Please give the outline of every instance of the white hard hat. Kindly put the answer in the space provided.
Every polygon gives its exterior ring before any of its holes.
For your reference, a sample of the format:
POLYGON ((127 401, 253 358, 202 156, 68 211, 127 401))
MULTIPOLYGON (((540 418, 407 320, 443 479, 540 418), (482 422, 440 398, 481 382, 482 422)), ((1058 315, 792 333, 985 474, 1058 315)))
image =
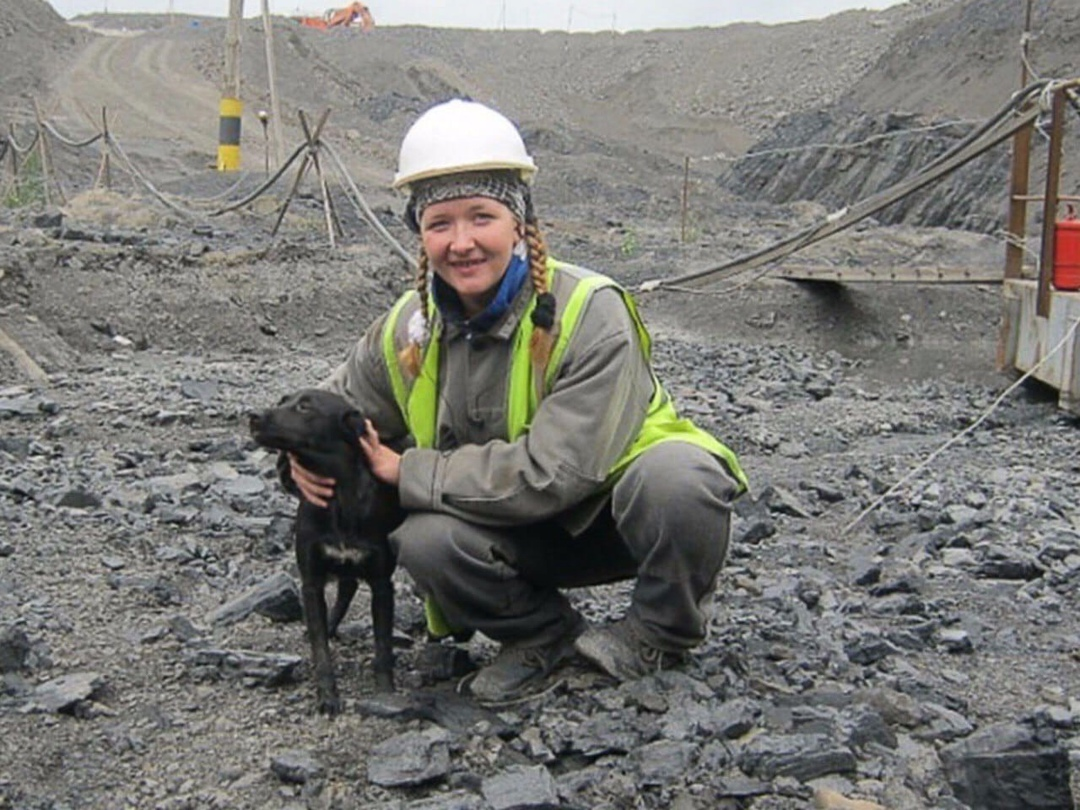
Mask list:
POLYGON ((538 167, 527 152, 521 134, 510 120, 485 105, 476 102, 454 99, 433 107, 420 116, 404 136, 400 151, 397 171, 393 181, 393 188, 407 190, 410 184, 425 179, 464 172, 502 169, 518 171, 525 182, 530 182, 538 167))

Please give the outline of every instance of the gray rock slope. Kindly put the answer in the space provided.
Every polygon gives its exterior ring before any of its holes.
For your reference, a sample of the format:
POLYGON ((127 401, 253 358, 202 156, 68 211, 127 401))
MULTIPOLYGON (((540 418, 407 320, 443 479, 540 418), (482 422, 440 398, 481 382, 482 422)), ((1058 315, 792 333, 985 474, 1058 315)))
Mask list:
MULTIPOLYGON (((973 0, 940 10, 915 21, 896 36, 877 62, 834 104, 816 110, 793 113, 747 151, 764 153, 741 161, 721 179, 721 186, 738 195, 775 202, 815 200, 834 210, 863 199, 920 170, 957 143, 972 127, 997 112, 1020 87, 1022 64, 1020 42, 1024 30, 1025 4, 973 0)), ((889 207, 878 216, 878 220, 994 232, 1003 224, 1012 142, 1006 142, 925 190, 889 207)), ((1034 2, 1028 60, 1029 78, 1074 78, 1080 71, 1077 46, 1080 10, 1075 4, 1034 2)), ((1034 140, 1032 186, 1041 191, 1046 155, 1045 135, 1034 140)), ((1073 152, 1079 144, 1075 116, 1071 116, 1067 148, 1073 152)), ((1077 175, 1067 163, 1062 180, 1067 188, 1077 175)))

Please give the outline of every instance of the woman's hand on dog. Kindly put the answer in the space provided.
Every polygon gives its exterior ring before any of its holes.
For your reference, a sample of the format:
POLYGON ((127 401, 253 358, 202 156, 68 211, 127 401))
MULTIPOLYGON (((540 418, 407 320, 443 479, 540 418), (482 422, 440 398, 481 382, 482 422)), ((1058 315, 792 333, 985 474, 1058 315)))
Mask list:
POLYGON ((390 448, 381 444, 378 434, 370 420, 365 420, 365 432, 359 439, 361 446, 367 457, 374 475, 384 483, 397 487, 400 480, 400 473, 401 455, 390 448))
MULTIPOLYGON (((370 420, 365 420, 366 432, 360 439, 360 443, 375 476, 385 483, 395 486, 399 485, 401 455, 385 445, 381 444, 378 434, 370 420)), ((289 453, 288 458, 292 479, 304 499, 308 502, 319 507, 325 508, 333 496, 336 482, 333 478, 318 475, 301 465, 293 453, 289 453)))
POLYGON ((300 464, 293 453, 288 454, 291 475, 294 483, 306 501, 316 506, 325 508, 333 496, 335 483, 334 479, 315 474, 300 464))

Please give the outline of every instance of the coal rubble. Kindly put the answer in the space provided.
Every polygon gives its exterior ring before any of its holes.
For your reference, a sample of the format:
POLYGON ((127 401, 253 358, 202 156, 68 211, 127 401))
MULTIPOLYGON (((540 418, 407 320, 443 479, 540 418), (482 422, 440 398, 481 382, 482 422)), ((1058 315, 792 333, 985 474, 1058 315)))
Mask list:
MULTIPOLYGON (((543 694, 507 706, 480 706, 432 674, 439 647, 424 640, 421 606, 404 572, 397 573, 398 692, 380 696, 370 675, 370 626, 363 588, 337 643, 346 712, 334 722, 315 715, 289 539, 293 501, 277 486, 273 458, 246 440, 243 415, 255 404, 318 378, 329 365, 298 356, 208 358, 128 349, 59 376, 49 389, 19 384, 0 390, 0 520, 6 528, 0 577, 3 760, 13 765, 0 782, 1 806, 35 809, 68 807, 691 808, 1068 808, 1074 805, 1080 638, 1072 611, 1080 584, 1080 538, 1070 505, 1077 442, 1075 423, 1036 393, 1020 393, 935 467, 883 501, 890 485, 976 414, 992 393, 958 385, 894 384, 884 397, 870 392, 841 356, 735 342, 721 349, 673 336, 658 338, 657 365, 684 410, 736 444, 754 480, 754 490, 736 504, 732 550, 711 611, 711 633, 684 668, 617 685, 578 664, 559 671, 543 694)), ((572 592, 579 609, 597 622, 621 615, 629 589, 619 585, 572 592)), ((480 637, 454 658, 482 664, 496 649, 480 637)))
MULTIPOLYGON (((2 0, 0 98, 12 138, 29 145, 38 111, 74 140, 96 135, 99 108, 117 153, 40 141, 50 175, 35 189, 32 155, 4 157, 4 182, 17 161, 27 184, 5 183, 0 227, 0 810, 445 810, 527 808, 594 810, 872 810, 1072 808, 1080 797, 1080 521, 1075 507, 1080 433, 1053 393, 1028 384, 996 401, 1011 379, 994 368, 1002 292, 992 284, 789 283, 768 275, 786 266, 869 269, 886 279, 902 266, 955 271, 1001 267, 1008 143, 948 179, 786 259, 692 289, 645 286, 770 249, 921 169, 1015 93, 1021 5, 993 0, 916 0, 799 23, 596 33, 381 25, 373 32, 304 30, 280 15, 273 21, 281 109, 332 112, 324 130, 384 228, 415 256, 391 180, 400 136, 423 108, 455 94, 492 103, 518 123, 540 168, 534 201, 552 256, 609 274, 636 293, 659 375, 681 411, 738 451, 753 487, 733 508, 734 539, 709 612, 709 635, 683 668, 618 685, 576 662, 557 671, 540 695, 503 706, 478 705, 459 684, 497 651, 487 638, 456 645, 427 642, 421 601, 404 571, 396 573, 396 692, 375 691, 368 595, 362 586, 333 646, 344 711, 333 720, 317 714, 292 549, 293 500, 279 489, 272 457, 248 440, 246 414, 321 380, 415 277, 334 181, 327 184, 341 228, 330 248, 320 178, 294 165, 266 195, 220 217, 208 213, 264 184, 264 131, 246 126, 242 176, 213 170, 217 118, 226 20, 177 14, 91 14, 69 25, 42 0, 2 0)), ((1026 66, 1047 79, 1076 76, 1076 4, 1035 3, 1026 66)), ((626 583, 570 592, 581 612, 597 623, 622 616, 631 590, 626 583)), ((267 86, 261 24, 244 26, 243 85, 256 95, 267 86)), ((287 150, 301 144, 302 130, 286 112, 287 150)), ((1077 178, 1065 159, 1062 190, 1077 178)), ((1024 253, 1039 252, 1033 227, 1024 253)))

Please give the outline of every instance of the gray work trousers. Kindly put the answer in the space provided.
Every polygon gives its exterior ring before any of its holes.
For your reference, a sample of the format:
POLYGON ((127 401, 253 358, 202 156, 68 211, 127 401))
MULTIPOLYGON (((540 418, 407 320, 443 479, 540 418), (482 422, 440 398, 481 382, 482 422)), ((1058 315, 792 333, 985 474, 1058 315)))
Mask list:
POLYGON ((410 514, 390 538, 401 565, 409 572, 421 592, 434 598, 452 627, 477 630, 498 642, 537 644, 553 641, 578 619, 562 589, 600 584, 637 577, 627 616, 656 647, 676 652, 691 648, 705 638, 707 618, 702 607, 712 594, 730 542, 730 506, 738 486, 721 461, 690 443, 672 441, 656 445, 637 457, 614 486, 609 504, 583 533, 574 537, 553 521, 510 527, 481 526, 447 514, 422 512, 410 514))

